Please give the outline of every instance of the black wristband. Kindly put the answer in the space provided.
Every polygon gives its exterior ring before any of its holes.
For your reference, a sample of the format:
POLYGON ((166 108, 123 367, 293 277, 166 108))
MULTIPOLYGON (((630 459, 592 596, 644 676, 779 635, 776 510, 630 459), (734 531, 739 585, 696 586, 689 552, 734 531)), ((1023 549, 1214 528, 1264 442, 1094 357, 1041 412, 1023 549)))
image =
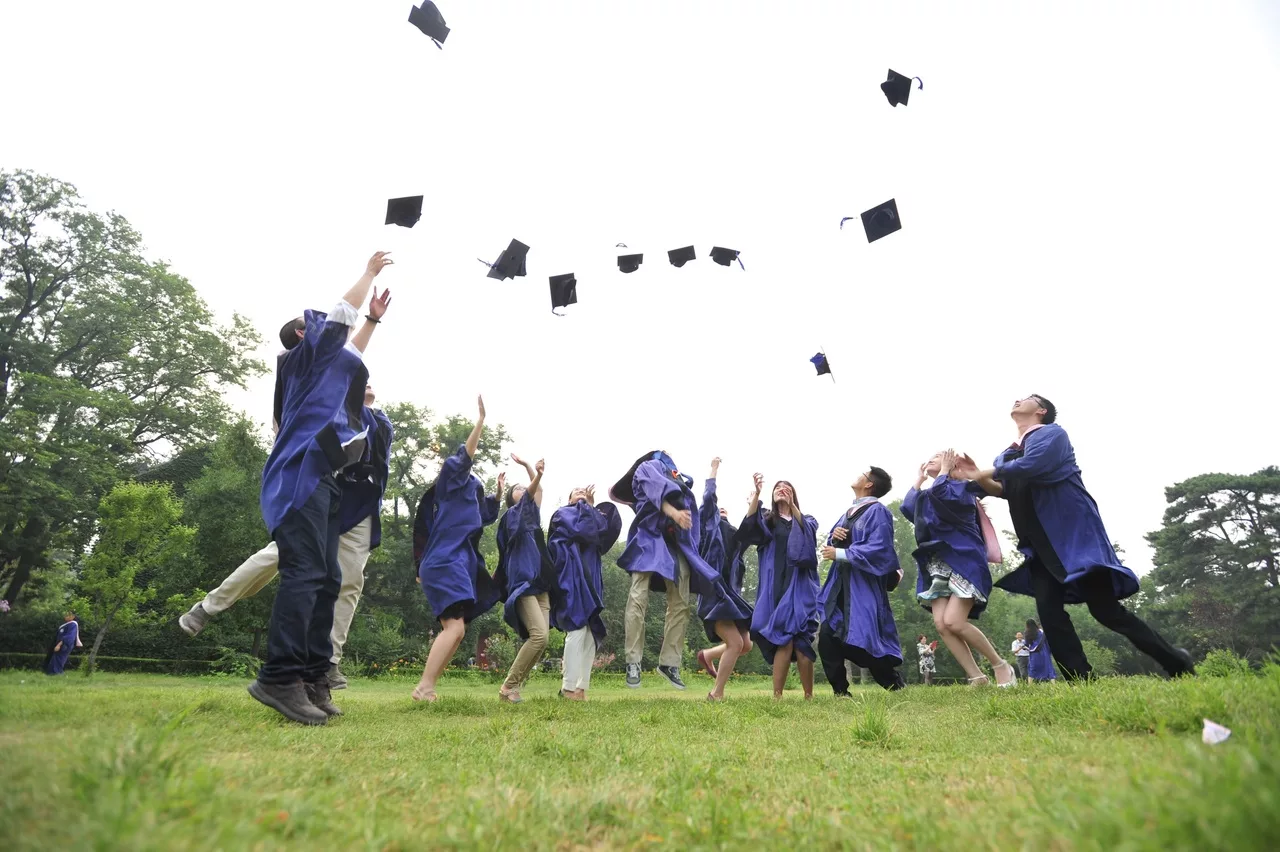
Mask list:
POLYGON ((369 315, 365 315, 365 319, 370 322, 376 324, 380 323, 380 320, 369 315))

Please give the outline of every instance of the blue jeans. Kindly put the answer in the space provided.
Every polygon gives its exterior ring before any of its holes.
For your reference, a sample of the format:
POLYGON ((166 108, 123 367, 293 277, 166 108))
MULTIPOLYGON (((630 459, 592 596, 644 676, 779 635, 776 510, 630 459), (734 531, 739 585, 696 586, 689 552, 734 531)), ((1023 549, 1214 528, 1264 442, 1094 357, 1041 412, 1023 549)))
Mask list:
POLYGON ((270 684, 287 684, 301 679, 308 683, 322 680, 326 676, 332 653, 331 637, 335 604, 341 584, 341 572, 338 560, 340 490, 333 477, 324 477, 313 494, 300 509, 290 510, 273 533, 279 552, 280 585, 275 598, 267 640, 267 660, 258 673, 258 681, 270 684))

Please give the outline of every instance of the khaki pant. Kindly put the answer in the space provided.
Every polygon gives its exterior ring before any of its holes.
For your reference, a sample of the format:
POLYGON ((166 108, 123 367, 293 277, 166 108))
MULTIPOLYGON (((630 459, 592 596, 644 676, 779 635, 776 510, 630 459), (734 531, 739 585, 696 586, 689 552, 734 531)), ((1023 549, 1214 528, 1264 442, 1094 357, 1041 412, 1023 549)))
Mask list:
MULTIPOLYGON (((330 661, 335 665, 340 662, 343 648, 363 589, 365 568, 369 557, 372 528, 372 518, 366 518, 340 537, 338 559, 342 575, 342 581, 334 612, 334 621, 331 639, 334 651, 330 661)), ((278 549, 274 541, 250 557, 233 571, 217 588, 207 594, 201 605, 210 616, 226 611, 239 600, 256 595, 278 574, 278 549)))
POLYGON ((566 636, 563 663, 562 689, 567 691, 587 690, 589 686, 597 648, 595 638, 589 625, 569 632, 566 636))
POLYGON ((517 689, 525 683, 533 667, 541 657, 546 647, 548 638, 550 602, 548 593, 518 597, 516 603, 516 609, 521 622, 529 636, 521 647, 511 667, 503 687, 508 690, 517 689))
MULTIPOLYGON (((659 658, 659 665, 677 667, 681 665, 686 631, 690 615, 689 582, 690 569, 684 555, 676 553, 678 583, 665 582, 667 603, 662 646, 659 658)), ((649 586, 651 574, 647 572, 631 573, 631 583, 625 609, 625 655, 627 664, 639 664, 642 660, 645 643, 645 618, 649 601, 649 586)))

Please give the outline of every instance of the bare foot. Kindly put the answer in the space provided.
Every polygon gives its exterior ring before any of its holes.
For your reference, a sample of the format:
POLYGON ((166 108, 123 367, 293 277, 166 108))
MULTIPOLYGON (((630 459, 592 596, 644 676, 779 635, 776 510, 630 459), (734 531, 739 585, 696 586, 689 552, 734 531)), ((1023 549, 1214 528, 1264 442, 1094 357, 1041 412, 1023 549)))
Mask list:
POLYGON ((808 701, 813 699, 813 694, 811 693, 806 693, 804 696, 804 700, 808 701))
POLYGON ((424 701, 431 703, 437 700, 437 696, 433 687, 429 687, 421 682, 412 692, 412 697, 414 701, 424 701))

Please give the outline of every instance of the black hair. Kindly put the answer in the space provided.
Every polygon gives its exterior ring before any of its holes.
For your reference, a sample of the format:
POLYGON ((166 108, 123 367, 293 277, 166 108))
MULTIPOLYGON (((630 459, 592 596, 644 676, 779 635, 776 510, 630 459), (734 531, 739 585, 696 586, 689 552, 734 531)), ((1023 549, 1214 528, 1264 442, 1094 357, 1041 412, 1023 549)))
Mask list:
POLYGON ((920 634, 917 638, 917 642, 922 642, 927 638, 925 634, 920 634))
POLYGON ((295 318, 290 320, 281 327, 280 332, 280 340, 283 346, 286 350, 290 350, 296 346, 300 341, 297 335, 297 331, 305 331, 305 321, 300 318, 295 318))
POLYGON ((892 477, 883 469, 872 465, 869 469, 869 478, 872 484, 871 496, 878 498, 883 497, 891 491, 892 485, 892 477))
POLYGON ((1041 420, 1041 424, 1050 424, 1055 422, 1057 414, 1056 407, 1052 402, 1042 395, 1036 394, 1032 394, 1033 398, 1037 400, 1041 408, 1045 409, 1045 413, 1041 420))
POLYGON ((1028 642, 1034 641, 1039 635, 1040 629, 1037 623, 1034 619, 1027 619, 1024 640, 1028 642))
POLYGON ((783 480, 778 480, 771 491, 771 509, 766 513, 765 520, 766 523, 771 523, 776 513, 776 504, 772 500, 772 491, 777 489, 778 485, 785 485, 790 490, 792 497, 792 507, 798 515, 803 515, 799 505, 798 495, 795 488, 789 481, 783 480))

